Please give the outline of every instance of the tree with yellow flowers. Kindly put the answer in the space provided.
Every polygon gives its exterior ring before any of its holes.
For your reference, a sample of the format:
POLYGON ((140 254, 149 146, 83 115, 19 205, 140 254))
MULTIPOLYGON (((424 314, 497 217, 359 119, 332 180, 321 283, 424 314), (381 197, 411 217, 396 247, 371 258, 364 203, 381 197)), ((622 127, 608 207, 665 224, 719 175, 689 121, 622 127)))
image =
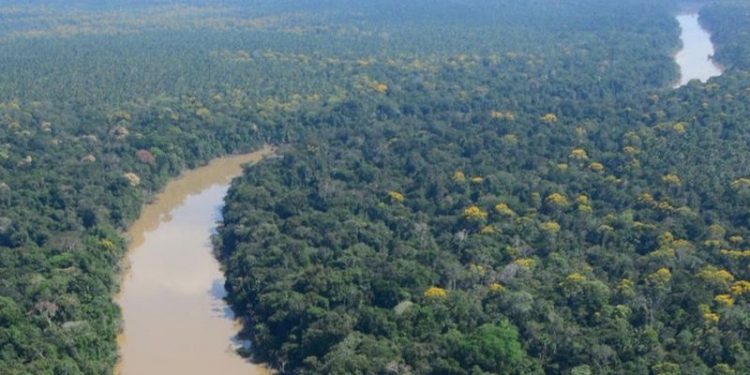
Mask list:
POLYGON ((668 173, 662 177, 662 181, 666 184, 670 186, 677 186, 681 185, 681 179, 676 174, 672 173, 668 173))
POLYGON ((401 193, 397 191, 392 191, 388 193, 389 197, 393 203, 403 203, 405 199, 404 195, 401 193))
POLYGON ((720 294, 714 297, 714 301, 718 303, 720 306, 727 307, 732 307, 734 304, 734 299, 731 295, 727 294, 720 294))
POLYGON ((546 123, 554 123, 558 121, 558 117, 553 113, 547 113, 541 117, 541 120, 546 123))
POLYGON ((746 192, 750 191, 750 178, 738 178, 740 179, 735 179, 731 184, 732 189, 738 192, 746 192))
POLYGON ((569 205, 569 202, 567 198, 563 194, 557 193, 553 193, 549 195, 548 195, 545 200, 549 205, 556 208, 560 208, 565 207, 569 205))
POLYGON ((734 275, 732 275, 729 271, 712 266, 705 266, 702 270, 698 272, 696 276, 703 281, 713 287, 720 290, 726 290, 735 279, 734 275))
POLYGON ((514 134, 505 134, 501 139, 502 143, 506 145, 516 145, 518 142, 518 136, 514 134))
POLYGON ((720 320, 720 316, 714 312, 711 311, 709 306, 705 304, 698 305, 704 321, 705 326, 712 326, 718 324, 719 320, 720 320))
POLYGON ((635 297, 636 293, 635 286, 634 282, 630 279, 626 278, 623 279, 617 284, 616 291, 619 296, 626 299, 630 299, 635 297))
POLYGON ((484 235, 488 235, 496 233, 496 232, 495 228, 491 225, 485 225, 480 229, 479 233, 484 235))
POLYGON ((448 292, 444 289, 439 287, 433 286, 428 289, 424 292, 424 296, 427 298, 434 299, 440 299, 445 298, 448 296, 448 292))
POLYGON ((673 129, 675 133, 680 134, 684 134, 686 131, 686 124, 683 122, 678 122, 673 125, 673 129))
POLYGON ((463 212, 463 215, 466 220, 473 221, 481 221, 486 220, 488 216, 487 212, 475 205, 472 205, 465 208, 463 212))
POLYGON ((632 156, 638 153, 638 151, 635 147, 631 146, 627 146, 623 147, 623 153, 625 153, 627 155, 632 156))
POLYGON ((459 170, 456 170, 453 175, 452 178, 453 181, 458 183, 462 183, 466 181, 465 173, 459 170))
POLYGON ((659 269, 655 272, 646 276, 646 282, 651 285, 658 286, 664 286, 670 282, 672 277, 671 271, 665 267, 659 269))
POLYGON ((584 160, 588 159, 588 155, 586 151, 584 149, 580 148, 574 148, 570 153, 569 157, 573 159, 580 160, 584 160))
POLYGON ((494 208, 495 212, 496 212, 501 215, 506 216, 515 216, 516 214, 506 203, 502 202, 497 204, 494 208))
POLYGON ((560 226, 557 222, 553 221, 549 221, 542 223, 540 226, 541 229, 546 232, 552 234, 556 234, 560 231, 561 227, 560 226))
POLYGON ((566 293, 570 294, 576 291, 580 290, 581 286, 587 279, 585 276, 578 272, 574 272, 565 277, 560 284, 566 293))
POLYGON ((505 287, 501 284, 496 282, 489 284, 489 288, 490 292, 495 293, 502 293, 505 291, 505 287))
POLYGON ((733 283, 731 287, 730 286, 730 291, 733 296, 738 297, 744 296, 746 294, 750 293, 750 282, 745 280, 740 280, 734 283, 733 283))
POLYGON ((383 94, 387 92, 389 88, 386 84, 379 82, 373 82, 369 85, 374 91, 380 94, 383 94))

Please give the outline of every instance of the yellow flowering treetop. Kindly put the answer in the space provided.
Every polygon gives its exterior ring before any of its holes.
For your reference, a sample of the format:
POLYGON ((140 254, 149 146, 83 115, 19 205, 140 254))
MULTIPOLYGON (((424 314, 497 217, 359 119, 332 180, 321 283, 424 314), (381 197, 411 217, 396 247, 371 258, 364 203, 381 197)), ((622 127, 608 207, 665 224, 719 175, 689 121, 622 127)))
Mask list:
POLYGON ((563 207, 568 205, 569 203, 567 198, 563 195, 559 193, 553 193, 549 195, 548 195, 546 199, 546 203, 547 202, 554 206, 559 207, 563 207))
POLYGON ((505 287, 501 284, 496 282, 489 285, 489 290, 494 293, 501 293, 505 291, 505 287))
POLYGON ((490 112, 490 115, 492 119, 496 119, 510 121, 514 121, 516 116, 514 112, 508 111, 500 111, 494 110, 490 112))
POLYGON ((602 233, 610 232, 614 231, 614 228, 612 226, 605 224, 601 224, 596 230, 602 233))
POLYGON ((726 307, 732 307, 734 304, 734 299, 731 295, 725 294, 721 294, 714 297, 714 301, 726 307))
POLYGON ((731 282, 735 279, 733 275, 729 272, 725 270, 717 268, 713 266, 707 266, 700 271, 696 276, 705 282, 713 285, 718 287, 727 288, 731 282))
POLYGON ((114 243, 110 240, 105 238, 106 239, 101 239, 99 242, 99 246, 103 248, 105 250, 111 251, 115 249, 116 247, 114 243))
POLYGON ((404 195, 401 193, 396 191, 392 191, 388 194, 391 200, 392 201, 398 203, 402 203, 405 199, 404 195))
POLYGON ((140 178, 137 174, 130 172, 128 172, 122 175, 128 181, 129 185, 134 186, 138 186, 140 183, 140 178))
POLYGON ((698 309, 703 315, 703 323, 707 325, 713 325, 719 322, 719 314, 711 312, 711 308, 707 305, 702 303, 703 304, 698 305, 698 309))
POLYGON ((736 244, 739 243, 740 243, 744 241, 744 239, 742 236, 738 235, 734 235, 729 238, 730 243, 731 242, 736 244))
POLYGON ((672 128, 673 128, 674 131, 679 134, 682 134, 686 132, 686 124, 682 122, 677 122, 679 123, 675 123, 672 128))
POLYGON ((503 202, 497 204, 494 208, 496 212, 502 215, 509 216, 514 216, 515 212, 505 203, 501 203, 503 202))
POLYGON ((597 172, 601 172, 605 169, 604 168, 603 164, 596 162, 594 162, 590 164, 589 168, 594 171, 597 172))
POLYGON ((633 229, 638 230, 653 230, 657 227, 655 225, 638 221, 633 221, 632 225, 633 229))
POLYGON ((560 230, 560 226, 557 222, 553 221, 549 221, 541 224, 541 229, 548 232, 552 234, 557 234, 560 230))
POLYGON ((535 265, 535 261, 533 259, 529 258, 519 258, 515 260, 512 263, 526 269, 530 269, 531 268, 535 265))
POLYGON ((662 177, 662 181, 667 184, 670 185, 676 186, 681 184, 681 179, 676 174, 670 173, 668 174, 667 174, 662 177))
POLYGON ((453 181, 460 183, 461 183, 467 180, 466 179, 465 175, 462 171, 458 170, 456 170, 453 175, 452 177, 453 181))
POLYGON ((662 246, 667 246, 671 244, 674 240, 674 236, 671 232, 667 231, 666 231, 659 235, 658 239, 658 243, 662 246))
POLYGON ((750 250, 738 250, 722 249, 721 251, 720 249, 720 254, 732 258, 745 258, 750 257, 750 250))
POLYGON ((740 178, 735 180, 731 183, 731 187, 736 190, 745 190, 750 189, 750 178, 740 178))
POLYGON ((370 86, 373 90, 380 94, 383 94, 388 91, 388 87, 386 84, 378 82, 373 82, 370 86))
POLYGON ((716 324, 719 322, 720 318, 718 314, 708 311, 710 312, 705 312, 703 313, 704 323, 707 325, 711 325, 716 324))
POLYGON ((671 271, 668 269, 663 267, 658 270, 650 275, 646 276, 646 281, 650 284, 654 285, 661 286, 665 285, 670 282, 671 278, 671 271))
POLYGON ((445 289, 438 287, 431 287, 425 291, 424 296, 428 298, 443 298, 447 297, 448 293, 445 289))
POLYGON ((655 200, 652 194, 647 192, 644 193, 643 192, 639 198, 639 201, 643 203, 651 204, 655 203, 655 200))
POLYGON ((503 143, 509 145, 513 145, 518 143, 518 137, 514 134, 505 134, 501 139, 503 143))
POLYGON ((588 196, 581 194, 576 199, 577 204, 578 202, 578 210, 583 213, 591 213, 593 210, 590 204, 590 202, 588 196))
POLYGON ((211 111, 208 109, 204 107, 203 107, 196 109, 196 115, 201 118, 205 120, 211 116, 211 111))
POLYGON ((552 113, 547 113, 541 117, 541 120, 546 123, 553 123, 558 121, 558 119, 556 115, 552 113))
POLYGON ((618 284, 616 289, 619 294, 626 297, 631 298, 635 296, 635 286, 633 281, 627 278, 621 280, 618 284))
POLYGON ((577 272, 575 272, 568 275, 560 284, 560 285, 568 296, 580 292, 582 285, 580 285, 588 279, 585 276, 577 272))
POLYGON ((685 239, 677 239, 672 242, 671 247, 677 250, 690 251, 694 250, 694 248, 693 244, 689 241, 685 239))
POLYGON ((626 146, 623 148, 623 152, 628 155, 633 155, 638 153, 638 151, 635 147, 631 146, 626 146))
POLYGON ((657 208, 660 210, 669 212, 674 210, 674 207, 666 200, 662 200, 664 201, 659 202, 656 207, 657 208))
POLYGON ((572 150, 569 156, 574 159, 583 160, 589 159, 587 153, 584 149, 580 148, 577 148, 572 150))
POLYGON ((565 278, 565 282, 570 283, 579 283, 585 281, 586 281, 587 278, 583 275, 577 272, 575 272, 570 274, 565 278))
POLYGON ((473 205, 464 209, 463 215, 465 219, 473 221, 481 221, 487 218, 488 214, 480 208, 474 205, 473 205))
POLYGON ((479 176, 475 176, 471 178, 471 182, 475 184, 479 184, 483 183, 484 179, 483 177, 479 176))
POLYGON ((736 373, 733 368, 729 364, 723 363, 718 363, 712 368, 712 372, 715 374, 728 375, 732 375, 736 374, 736 373))
POLYGON ((486 269, 483 265, 479 264, 470 264, 469 267, 469 271, 476 274, 483 275, 486 273, 486 269))
POLYGON ((487 235, 496 233, 496 231, 494 227, 490 225, 487 225, 481 228, 479 233, 482 234, 487 235))
POLYGON ((732 295, 737 296, 741 296, 750 292, 750 282, 743 280, 741 280, 736 282, 730 287, 730 291, 732 295))

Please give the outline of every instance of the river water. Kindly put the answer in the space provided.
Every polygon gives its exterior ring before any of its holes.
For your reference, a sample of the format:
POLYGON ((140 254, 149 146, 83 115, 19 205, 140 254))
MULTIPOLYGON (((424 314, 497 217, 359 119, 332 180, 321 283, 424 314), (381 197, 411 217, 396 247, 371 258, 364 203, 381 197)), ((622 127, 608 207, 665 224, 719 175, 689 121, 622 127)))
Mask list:
POLYGON ((210 237, 220 217, 220 209, 231 179, 241 173, 243 164, 256 162, 272 152, 269 147, 253 153, 218 159, 204 167, 189 171, 167 185, 151 204, 145 207, 140 217, 131 227, 128 234, 131 240, 121 292, 117 299, 123 314, 124 330, 119 339, 121 359, 117 372, 123 375, 192 374, 252 375, 269 373, 263 366, 251 363, 236 354, 235 349, 239 344, 234 337, 239 328, 231 311, 222 298, 225 294, 223 276, 219 264, 213 255, 210 237))
MULTIPOLYGON (((239 375, 268 374, 266 367, 248 362, 234 353, 238 344, 235 337, 239 328, 231 311, 221 298, 225 295, 223 275, 219 264, 213 255, 210 237, 220 216, 220 208, 232 177, 239 175, 243 164, 256 162, 272 152, 269 147, 258 152, 216 160, 208 165, 188 172, 168 184, 152 203, 145 207, 140 217, 128 230, 131 243, 127 259, 128 267, 125 273, 118 301, 123 313, 124 329, 119 339, 121 358, 117 371, 122 375, 141 375, 162 374, 201 375, 206 374, 239 375)), ((721 74, 721 69, 708 58, 715 53, 709 33, 699 25, 697 12, 677 15, 681 28, 682 49, 674 56, 681 69, 680 87, 693 79, 704 81, 721 74)))
POLYGON ((714 55, 714 47, 710 39, 710 33, 700 25, 697 12, 682 13, 676 17, 681 27, 681 33, 682 49, 676 54, 675 59, 677 63, 680 67, 681 75, 679 82, 676 87, 686 85, 690 80, 697 79, 704 83, 710 78, 720 75, 723 71, 709 57, 714 55))

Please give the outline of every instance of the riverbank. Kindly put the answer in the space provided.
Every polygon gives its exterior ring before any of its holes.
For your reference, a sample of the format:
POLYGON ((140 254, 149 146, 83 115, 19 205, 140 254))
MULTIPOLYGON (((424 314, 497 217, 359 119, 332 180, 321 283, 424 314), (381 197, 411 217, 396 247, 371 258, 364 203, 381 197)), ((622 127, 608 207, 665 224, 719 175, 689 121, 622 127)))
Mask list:
POLYGON ((219 264, 213 256, 210 237, 219 218, 219 210, 231 179, 241 173, 243 165, 257 162, 275 151, 272 147, 266 146, 256 152, 217 159, 203 167, 188 171, 169 183, 143 211, 139 219, 132 224, 128 232, 130 243, 123 274, 121 293, 116 298, 122 310, 123 329, 118 339, 121 357, 116 372, 123 375, 157 373, 206 374, 221 368, 223 374, 268 374, 264 366, 250 363, 236 354, 234 338, 238 330, 232 311, 224 302, 223 276, 219 264))

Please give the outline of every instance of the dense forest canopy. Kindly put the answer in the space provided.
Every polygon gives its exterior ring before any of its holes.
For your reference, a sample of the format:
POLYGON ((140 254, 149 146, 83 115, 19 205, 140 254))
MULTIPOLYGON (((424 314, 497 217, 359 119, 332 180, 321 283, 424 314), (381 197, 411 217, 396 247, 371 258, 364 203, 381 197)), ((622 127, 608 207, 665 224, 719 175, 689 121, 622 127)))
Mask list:
POLYGON ((244 332, 255 343, 250 354, 285 373, 361 373, 742 374, 750 370, 748 240, 750 77, 750 6, 738 1, 713 1, 701 9, 701 20, 714 34, 718 61, 728 69, 721 77, 671 90, 678 73, 672 55, 679 46, 676 2, 637 0, 260 1, 168 1, 36 1, 0 6, 0 264, 0 368, 10 374, 110 374, 117 359, 116 336, 121 317, 113 301, 126 242, 121 234, 150 196, 181 171, 224 154, 251 150, 265 143, 279 144, 281 157, 250 168, 231 188, 216 246, 226 270, 230 304, 246 321, 244 332))

